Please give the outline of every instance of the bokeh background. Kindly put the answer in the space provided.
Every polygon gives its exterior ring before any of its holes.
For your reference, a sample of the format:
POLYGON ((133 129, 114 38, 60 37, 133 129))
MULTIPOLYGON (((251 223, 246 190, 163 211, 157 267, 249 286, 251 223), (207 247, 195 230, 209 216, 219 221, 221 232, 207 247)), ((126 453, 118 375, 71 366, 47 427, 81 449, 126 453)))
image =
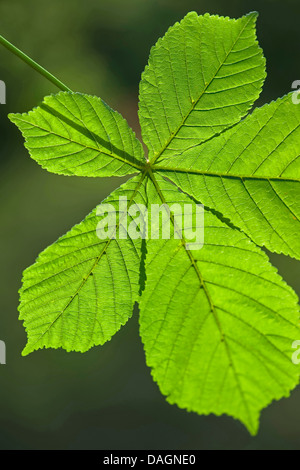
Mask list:
MULTIPOLYGON (((84 354, 50 350, 39 351, 25 358, 20 355, 26 339, 22 324, 18 319, 17 306, 22 270, 33 262, 40 251, 79 221, 122 181, 115 179, 96 179, 56 176, 41 169, 28 155, 19 132, 7 119, 8 112, 25 112, 40 102, 45 94, 58 91, 48 82, 0 45, 0 77, 7 85, 7 104, 0 106, 0 337, 7 344, 7 365, 0 365, 0 449, 300 449, 300 389, 293 391, 290 398, 274 403, 263 412, 259 434, 252 438, 240 423, 228 417, 201 417, 167 404, 154 383, 145 364, 143 348, 139 339, 137 313, 111 341, 84 354)), ((43 65, 74 90, 98 95, 125 116, 138 135, 137 106, 138 84, 151 47, 167 28, 191 10, 237 17, 252 10, 259 10, 258 37, 267 58, 268 77, 259 104, 272 100, 290 91, 292 82, 300 77, 299 45, 300 41, 300 2, 296 0, 207 0, 84 0, 25 0, 0 0, 0 33, 43 65)), ((286 280, 300 293, 300 263, 282 256, 270 256, 286 280)))

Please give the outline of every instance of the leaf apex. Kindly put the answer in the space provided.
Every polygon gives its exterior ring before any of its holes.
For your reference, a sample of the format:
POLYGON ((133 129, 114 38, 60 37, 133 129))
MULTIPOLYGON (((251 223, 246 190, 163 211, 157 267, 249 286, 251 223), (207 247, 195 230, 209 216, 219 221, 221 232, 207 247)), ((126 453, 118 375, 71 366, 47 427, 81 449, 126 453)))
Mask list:
POLYGON ((33 352, 33 350, 28 343, 22 351, 21 354, 23 357, 29 356, 28 355, 33 352))
POLYGON ((15 121, 16 117, 20 116, 20 113, 10 113, 8 114, 8 118, 11 122, 15 123, 15 121))
POLYGON ((255 10, 254 10, 252 11, 251 11, 244 16, 248 17, 246 16, 252 16, 254 18, 258 18, 259 14, 259 12, 255 10))

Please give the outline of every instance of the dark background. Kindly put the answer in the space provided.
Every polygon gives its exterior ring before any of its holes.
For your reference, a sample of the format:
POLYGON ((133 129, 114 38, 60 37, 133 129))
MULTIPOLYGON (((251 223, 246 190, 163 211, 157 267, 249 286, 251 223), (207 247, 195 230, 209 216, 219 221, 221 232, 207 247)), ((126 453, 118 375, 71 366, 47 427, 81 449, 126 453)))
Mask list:
MULTIPOLYGON (((287 449, 300 449, 300 389, 293 391, 290 398, 274 403, 262 413, 260 430, 257 437, 251 437, 240 423, 228 417, 197 416, 167 404, 155 385, 145 364, 143 350, 138 333, 137 311, 124 328, 106 346, 94 348, 85 354, 69 353, 59 350, 38 351, 25 358, 20 356, 27 337, 18 319, 17 306, 22 270, 33 262, 38 253, 86 215, 115 187, 120 186, 120 179, 100 179, 58 176, 41 169, 28 155, 19 132, 7 119, 7 112, 25 112, 38 104, 46 94, 59 90, 0 45, 0 78, 7 84, 7 105, 0 105, 0 269, 0 338, 7 344, 7 365, 0 366, 0 449, 287 449)), ((73 90, 98 95, 125 116, 138 134, 137 107, 138 84, 151 47, 167 28, 191 10, 238 17, 252 10, 259 10, 258 37, 266 57, 268 77, 259 104, 275 99, 290 91, 292 82, 300 77, 299 47, 300 41, 300 0, 219 1, 165 0, 87 0, 83 1, 73 0, 0 0, 0 33, 56 75, 73 90)), ((286 280, 300 293, 300 263, 282 256, 271 256, 272 260, 286 280)))

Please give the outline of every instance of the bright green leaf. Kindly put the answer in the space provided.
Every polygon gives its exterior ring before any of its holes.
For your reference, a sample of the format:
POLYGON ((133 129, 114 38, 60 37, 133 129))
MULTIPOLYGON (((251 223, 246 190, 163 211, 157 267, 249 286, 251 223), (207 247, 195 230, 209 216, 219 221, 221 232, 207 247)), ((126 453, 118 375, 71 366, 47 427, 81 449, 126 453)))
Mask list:
POLYGON ((247 233, 258 245, 265 246, 272 251, 300 258, 300 107, 292 103, 292 93, 283 98, 257 109, 243 121, 206 143, 157 162, 159 166, 168 170, 163 173, 186 192, 209 207, 218 211, 247 233))
POLYGON ((149 149, 149 158, 154 161, 161 155, 168 155, 185 149, 204 141, 240 120, 258 97, 265 77, 265 60, 256 39, 255 28, 257 13, 251 13, 237 20, 210 15, 198 16, 195 12, 191 12, 180 22, 171 27, 163 38, 152 48, 148 65, 143 73, 140 85, 140 95, 139 114, 144 141, 149 149))
POLYGON ((58 94, 46 97, 41 105, 28 113, 9 115, 11 121, 19 127, 26 141, 25 147, 29 150, 31 157, 47 170, 58 174, 84 176, 121 176, 134 173, 142 168, 144 161, 142 145, 136 138, 133 132, 121 115, 112 109, 99 98, 79 93, 62 92, 58 94))
MULTIPOLYGON (((98 238, 96 230, 101 219, 95 209, 79 224, 40 254, 35 264, 24 271, 23 284, 20 294, 20 318, 24 323, 28 337, 28 343, 23 353, 25 355, 42 347, 63 348, 69 351, 86 351, 95 345, 103 344, 112 337, 131 316, 134 303, 138 299, 141 255, 141 240, 124 239, 114 238, 107 240, 98 238)), ((119 197, 127 197, 128 204, 135 203, 144 203, 143 176, 136 176, 111 194, 104 202, 118 209, 119 197)), ((122 220, 118 217, 117 224, 122 220)))
MULTIPOLYGON (((249 240, 245 234, 226 225, 210 212, 205 211, 205 244, 201 250, 188 251, 185 246, 186 240, 148 240, 146 264, 147 281, 140 307, 141 336, 145 347, 147 364, 152 368, 152 375, 169 402, 201 414, 228 414, 242 421, 253 435, 258 428, 259 411, 273 400, 289 395, 289 391, 297 385, 299 378, 299 368, 291 362, 291 340, 299 337, 297 297, 293 291, 281 278, 270 264, 265 254, 249 240)), ((158 177, 159 195, 154 185, 147 184, 148 199, 159 204, 196 204, 172 185, 158 177)))
MULTIPOLYGON (((236 20, 190 12, 180 23, 176 23, 154 47, 140 84, 139 115, 143 138, 149 152, 148 159, 144 158, 142 146, 124 119, 98 98, 77 93, 65 92, 47 97, 41 105, 28 113, 9 115, 23 133, 31 156, 47 170, 60 174, 86 176, 122 176, 140 172, 105 200, 117 214, 115 234, 102 241, 96 236, 99 219, 97 210, 41 254, 36 263, 24 272, 20 311, 28 336, 28 342, 24 354, 43 347, 64 348, 68 351, 85 351, 110 339, 131 315, 134 303, 140 301, 140 325, 148 364, 162 392, 169 402, 201 414, 228 414, 242 421, 253 435, 257 432, 260 410, 274 400, 288 395, 299 381, 299 369, 292 361, 292 343, 300 337, 298 299, 292 289, 285 284, 258 245, 300 258, 300 108, 293 103, 290 95, 256 110, 249 117, 243 118, 259 95, 265 75, 265 61, 255 35, 256 12, 236 20), (196 201, 205 204, 203 249, 190 250, 188 231, 177 226, 179 218, 171 216, 171 239, 153 238, 158 225, 150 225, 150 238, 144 241, 135 212, 138 203, 144 217, 148 208, 148 223, 154 212, 152 204, 196 208, 196 201), (134 225, 135 235, 120 237, 119 228, 123 228, 123 217, 134 225), (127 217, 117 204, 124 195, 131 212, 127 217)), ((196 219, 190 223, 190 229, 202 228, 203 222, 196 219)))

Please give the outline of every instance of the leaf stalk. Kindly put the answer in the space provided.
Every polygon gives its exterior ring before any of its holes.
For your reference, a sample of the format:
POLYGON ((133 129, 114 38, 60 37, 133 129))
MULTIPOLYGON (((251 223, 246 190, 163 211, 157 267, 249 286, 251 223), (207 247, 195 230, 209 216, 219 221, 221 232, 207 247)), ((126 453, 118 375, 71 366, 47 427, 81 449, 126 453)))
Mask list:
POLYGON ((28 65, 39 73, 60 89, 64 91, 72 92, 73 91, 52 74, 43 67, 36 62, 11 43, 2 36, 0 34, 0 42, 3 46, 22 60, 28 65))

